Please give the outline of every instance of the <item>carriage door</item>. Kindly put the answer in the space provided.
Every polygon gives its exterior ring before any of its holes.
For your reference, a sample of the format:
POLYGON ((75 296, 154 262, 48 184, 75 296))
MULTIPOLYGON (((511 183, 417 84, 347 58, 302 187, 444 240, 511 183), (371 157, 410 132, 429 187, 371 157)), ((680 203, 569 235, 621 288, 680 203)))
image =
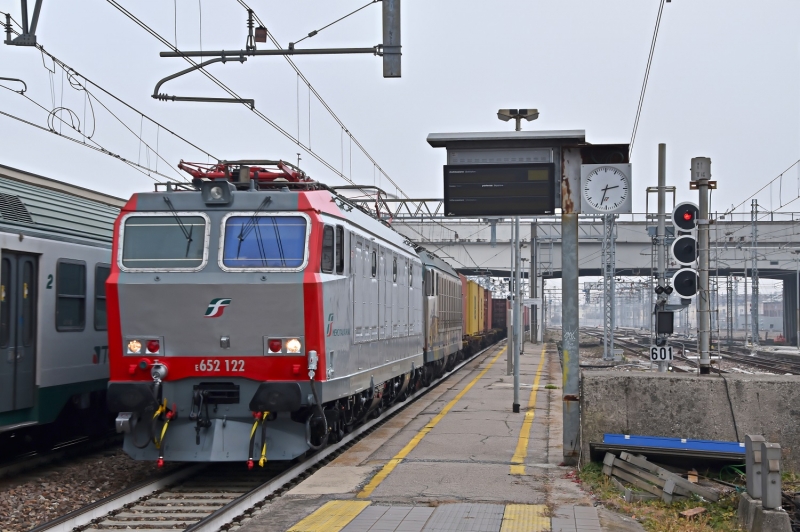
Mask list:
POLYGON ((0 412, 33 407, 35 377, 36 288, 37 256, 3 251, 0 266, 0 412))

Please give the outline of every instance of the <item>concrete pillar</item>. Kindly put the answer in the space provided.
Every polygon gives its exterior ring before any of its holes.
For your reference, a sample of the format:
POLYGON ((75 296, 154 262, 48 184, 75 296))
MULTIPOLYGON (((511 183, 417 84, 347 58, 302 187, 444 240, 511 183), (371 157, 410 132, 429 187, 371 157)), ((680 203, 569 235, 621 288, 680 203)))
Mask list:
POLYGON ((782 278, 783 284, 783 325, 784 335, 788 344, 794 346, 798 345, 797 340, 797 282, 795 274, 790 275, 782 278))
POLYGON ((563 453, 564 463, 568 465, 577 464, 580 448, 579 319, 579 299, 578 214, 580 210, 580 168, 582 161, 579 148, 563 148, 561 161, 562 177, 561 189, 562 201, 561 227, 562 233, 562 336, 563 360, 562 368, 563 430, 563 453))

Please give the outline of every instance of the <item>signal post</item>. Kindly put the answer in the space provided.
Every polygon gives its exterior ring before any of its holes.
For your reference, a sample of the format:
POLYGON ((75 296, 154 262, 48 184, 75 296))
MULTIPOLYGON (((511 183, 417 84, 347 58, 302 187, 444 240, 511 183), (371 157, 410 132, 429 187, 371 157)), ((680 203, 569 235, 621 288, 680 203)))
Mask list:
POLYGON ((699 193, 699 210, 697 223, 698 229, 699 288, 698 301, 698 344, 700 353, 699 368, 701 374, 709 374, 711 366, 710 349, 711 321, 709 274, 709 209, 708 190, 716 188, 716 182, 710 181, 711 174, 710 169, 711 160, 705 156, 691 159, 691 188, 696 188, 699 193))

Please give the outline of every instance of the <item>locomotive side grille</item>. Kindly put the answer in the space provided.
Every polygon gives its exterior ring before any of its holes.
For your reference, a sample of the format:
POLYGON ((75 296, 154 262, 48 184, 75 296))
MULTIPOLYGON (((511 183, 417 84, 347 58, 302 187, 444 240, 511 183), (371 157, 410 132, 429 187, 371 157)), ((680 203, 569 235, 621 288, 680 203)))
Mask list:
POLYGON ((27 223, 31 224, 34 223, 32 218, 29 212, 18 196, 4 193, 0 193, 0 215, 5 220, 13 222, 27 223))
POLYGON ((212 405, 221 404, 238 404, 240 401, 240 395, 239 386, 232 383, 201 383, 193 387, 194 392, 200 392, 204 397, 203 403, 212 405))

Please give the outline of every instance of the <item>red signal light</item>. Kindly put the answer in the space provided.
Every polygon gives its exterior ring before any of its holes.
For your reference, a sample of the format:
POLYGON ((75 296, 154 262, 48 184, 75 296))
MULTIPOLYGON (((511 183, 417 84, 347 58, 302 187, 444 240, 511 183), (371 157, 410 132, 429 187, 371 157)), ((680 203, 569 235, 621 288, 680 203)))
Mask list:
POLYGON ((688 212, 684 212, 683 217, 684 220, 687 221, 691 221, 693 217, 692 213, 687 211, 688 212))
POLYGON ((149 353, 158 353, 160 348, 160 344, 158 340, 151 340, 147 342, 146 346, 149 353))
POLYGON ((268 344, 269 351, 272 353, 278 353, 282 351, 283 343, 282 339, 269 339, 268 344))

